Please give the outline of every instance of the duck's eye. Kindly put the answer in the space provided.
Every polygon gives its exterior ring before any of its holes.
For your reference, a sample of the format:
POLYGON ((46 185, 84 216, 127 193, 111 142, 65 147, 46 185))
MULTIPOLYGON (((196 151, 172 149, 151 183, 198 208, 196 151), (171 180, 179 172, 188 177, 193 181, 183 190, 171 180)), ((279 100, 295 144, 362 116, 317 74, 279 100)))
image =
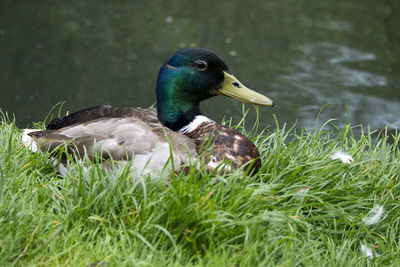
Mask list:
POLYGON ((205 71, 207 67, 207 63, 205 61, 201 60, 197 60, 195 63, 195 68, 199 71, 205 71))

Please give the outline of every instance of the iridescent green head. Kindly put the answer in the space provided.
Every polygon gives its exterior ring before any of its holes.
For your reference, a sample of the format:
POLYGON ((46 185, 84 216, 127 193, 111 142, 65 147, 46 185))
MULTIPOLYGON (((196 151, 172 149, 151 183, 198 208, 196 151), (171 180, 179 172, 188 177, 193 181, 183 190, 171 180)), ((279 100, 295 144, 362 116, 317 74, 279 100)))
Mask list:
POLYGON ((165 63, 161 68, 158 76, 156 92, 157 96, 157 106, 158 118, 162 124, 176 131, 187 125, 194 120, 195 116, 200 115, 199 103, 204 100, 213 96, 220 94, 239 99, 244 102, 268 106, 273 106, 272 100, 247 88, 237 80, 234 76, 230 74, 227 66, 223 60, 216 54, 204 48, 184 48, 179 50, 170 58, 165 63))

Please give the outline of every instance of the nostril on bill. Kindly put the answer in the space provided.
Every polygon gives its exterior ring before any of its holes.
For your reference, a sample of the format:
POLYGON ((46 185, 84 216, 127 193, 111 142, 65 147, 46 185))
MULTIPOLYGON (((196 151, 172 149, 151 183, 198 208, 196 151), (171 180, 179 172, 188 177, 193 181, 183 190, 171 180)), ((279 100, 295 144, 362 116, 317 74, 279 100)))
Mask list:
POLYGON ((232 81, 232 85, 236 87, 236 88, 240 88, 240 84, 238 82, 234 81, 233 83, 232 81))

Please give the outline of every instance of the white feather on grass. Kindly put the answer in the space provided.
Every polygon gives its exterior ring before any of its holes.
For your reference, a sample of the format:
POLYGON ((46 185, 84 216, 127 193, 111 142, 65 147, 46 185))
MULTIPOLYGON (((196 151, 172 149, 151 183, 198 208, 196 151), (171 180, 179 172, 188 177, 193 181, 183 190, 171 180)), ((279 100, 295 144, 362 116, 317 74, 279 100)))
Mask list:
POLYGON ((332 160, 339 159, 344 163, 347 164, 351 163, 353 161, 353 157, 347 153, 346 153, 342 151, 335 151, 331 156, 331 158, 332 160))
POLYGON ((306 194, 310 189, 310 187, 308 186, 304 186, 306 187, 303 187, 296 191, 295 194, 306 194))
POLYGON ((379 257, 381 254, 374 252, 376 253, 373 253, 371 248, 366 245, 365 245, 360 242, 360 248, 361 254, 365 255, 363 256, 370 258, 368 259, 373 259, 375 257, 379 257))
POLYGON ((366 216, 362 219, 365 225, 368 226, 376 224, 380 221, 384 213, 384 209, 382 205, 375 205, 371 210, 367 216, 366 216))

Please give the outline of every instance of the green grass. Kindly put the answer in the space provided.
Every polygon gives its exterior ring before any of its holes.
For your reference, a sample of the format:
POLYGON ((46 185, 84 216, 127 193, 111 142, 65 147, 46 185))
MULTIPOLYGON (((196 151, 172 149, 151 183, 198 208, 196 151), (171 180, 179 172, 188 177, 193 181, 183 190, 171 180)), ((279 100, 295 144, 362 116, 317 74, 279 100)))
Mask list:
POLYGON ((222 176, 192 169, 189 174, 176 176, 168 183, 135 181, 129 171, 123 171, 110 180, 102 167, 91 163, 85 172, 80 161, 76 163, 75 170, 62 179, 53 168, 49 155, 32 154, 21 143, 21 132, 12 121, 3 116, 0 128, 0 266, 34 266, 38 265, 63 266, 302 266, 376 266, 400 264, 400 170, 399 133, 388 137, 383 131, 376 140, 367 133, 357 140, 353 138, 350 125, 344 131, 303 130, 299 133, 277 125, 276 130, 258 135, 248 133, 260 149, 264 165, 258 175, 244 178, 239 172, 222 176), (362 220, 375 205, 382 205, 386 211, 378 224, 366 226, 362 220), (342 150, 353 156, 354 160, 350 165, 331 159, 332 152, 342 150), (362 243, 381 255, 372 259, 360 253, 362 243))

